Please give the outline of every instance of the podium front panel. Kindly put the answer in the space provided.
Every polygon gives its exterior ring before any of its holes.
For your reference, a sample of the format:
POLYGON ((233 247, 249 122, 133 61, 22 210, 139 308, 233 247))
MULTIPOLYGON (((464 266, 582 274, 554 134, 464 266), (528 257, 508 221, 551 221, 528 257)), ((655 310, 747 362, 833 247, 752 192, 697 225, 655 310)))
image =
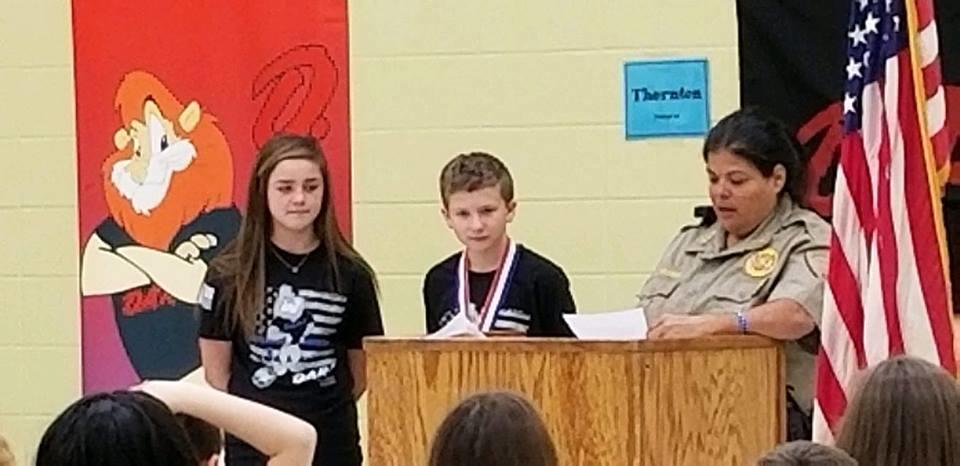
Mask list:
POLYGON ((603 466, 642 465, 745 465, 784 439, 785 392, 782 347, 770 339, 748 336, 732 336, 693 340, 634 342, 585 342, 569 339, 436 340, 377 338, 364 341, 368 357, 368 465, 425 466, 433 433, 451 408, 461 399, 482 390, 512 390, 526 395, 541 413, 555 442, 561 465, 603 466))

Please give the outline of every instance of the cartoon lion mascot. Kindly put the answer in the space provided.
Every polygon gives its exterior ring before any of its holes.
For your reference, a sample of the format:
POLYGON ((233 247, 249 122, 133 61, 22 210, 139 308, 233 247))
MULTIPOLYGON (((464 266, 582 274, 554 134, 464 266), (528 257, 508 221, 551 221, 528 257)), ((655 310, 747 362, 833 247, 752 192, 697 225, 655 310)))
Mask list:
POLYGON ((211 114, 205 112, 195 100, 183 105, 159 79, 145 71, 133 71, 124 76, 116 92, 115 107, 122 124, 112 137, 116 151, 107 157, 102 167, 102 181, 109 217, 101 222, 84 246, 81 270, 81 291, 84 296, 111 295, 120 336, 131 363, 141 378, 181 378, 199 365, 196 334, 199 321, 194 306, 208 264, 215 254, 234 237, 239 227, 240 215, 233 203, 233 161, 227 140, 211 114))

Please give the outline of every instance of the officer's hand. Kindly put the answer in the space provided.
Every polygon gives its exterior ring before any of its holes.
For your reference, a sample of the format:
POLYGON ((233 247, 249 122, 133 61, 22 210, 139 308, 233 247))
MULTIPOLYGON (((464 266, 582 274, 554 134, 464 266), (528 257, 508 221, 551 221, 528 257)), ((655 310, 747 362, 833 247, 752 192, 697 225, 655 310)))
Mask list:
POLYGON ((688 315, 664 314, 653 322, 648 331, 648 339, 686 339, 703 337, 717 333, 718 326, 717 315, 698 315, 692 316, 688 315))

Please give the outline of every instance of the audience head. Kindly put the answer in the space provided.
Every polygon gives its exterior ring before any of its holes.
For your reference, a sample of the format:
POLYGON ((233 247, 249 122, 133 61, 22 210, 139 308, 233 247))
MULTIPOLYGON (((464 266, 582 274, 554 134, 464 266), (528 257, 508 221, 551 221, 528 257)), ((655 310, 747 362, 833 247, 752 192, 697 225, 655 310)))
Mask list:
POLYGON ((520 395, 507 392, 488 392, 474 395, 460 402, 447 416, 438 429, 431 448, 429 466, 557 466, 558 462, 555 447, 541 418, 533 406, 520 395))
POLYGON ((881 363, 867 373, 847 409, 836 445, 845 450, 862 465, 935 465, 960 464, 960 388, 954 378, 942 368, 920 359, 909 357, 896 357, 881 363))
POLYGON ((119 391, 88 396, 75 402, 56 418, 43 435, 38 448, 36 466, 199 466, 186 434, 175 416, 164 403, 150 395, 134 391, 119 391))
POLYGON ((857 466, 857 462, 847 453, 837 448, 808 441, 794 441, 779 445, 757 461, 757 466, 857 466))
POLYGON ((215 466, 218 462, 223 446, 223 440, 220 429, 201 419, 185 414, 177 414, 176 416, 188 437, 193 450, 198 464, 202 466, 215 466))

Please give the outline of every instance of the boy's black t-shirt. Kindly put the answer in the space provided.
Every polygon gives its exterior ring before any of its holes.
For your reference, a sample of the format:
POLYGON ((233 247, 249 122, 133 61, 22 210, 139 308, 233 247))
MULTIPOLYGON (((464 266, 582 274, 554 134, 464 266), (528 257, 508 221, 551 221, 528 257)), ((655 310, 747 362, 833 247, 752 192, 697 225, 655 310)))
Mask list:
MULTIPOLYGON (((575 313, 576 309, 569 287, 569 281, 561 268, 546 258, 521 245, 517 245, 516 265, 507 285, 506 296, 497 311, 492 330, 517 332, 531 336, 573 336, 562 317, 562 313, 575 313)), ((428 333, 437 332, 458 313, 458 269, 461 253, 458 252, 432 267, 426 275, 423 287, 423 296, 426 313, 426 327, 428 333)), ((482 307, 496 272, 471 272, 467 273, 470 281, 470 302, 477 308, 482 307)))
MULTIPOLYGON (((341 289, 335 286, 333 269, 321 248, 310 253, 297 274, 288 268, 301 263, 305 256, 288 253, 272 246, 266 254, 266 277, 265 304, 259 316, 253 337, 246 339, 240 331, 227 333, 223 328, 228 299, 221 295, 222 282, 209 274, 200 294, 202 313, 199 334, 202 338, 231 341, 234 347, 227 392, 277 408, 304 419, 316 428, 319 438, 314 464, 360 465, 360 457, 356 408, 352 392, 354 384, 347 357, 347 349, 362 349, 362 337, 383 334, 382 320, 373 280, 363 267, 343 257, 338 261, 341 289)), ((236 439, 228 439, 228 464, 263 464, 261 458, 236 439), (230 461, 231 449, 235 459, 250 457, 251 461, 230 461)))

